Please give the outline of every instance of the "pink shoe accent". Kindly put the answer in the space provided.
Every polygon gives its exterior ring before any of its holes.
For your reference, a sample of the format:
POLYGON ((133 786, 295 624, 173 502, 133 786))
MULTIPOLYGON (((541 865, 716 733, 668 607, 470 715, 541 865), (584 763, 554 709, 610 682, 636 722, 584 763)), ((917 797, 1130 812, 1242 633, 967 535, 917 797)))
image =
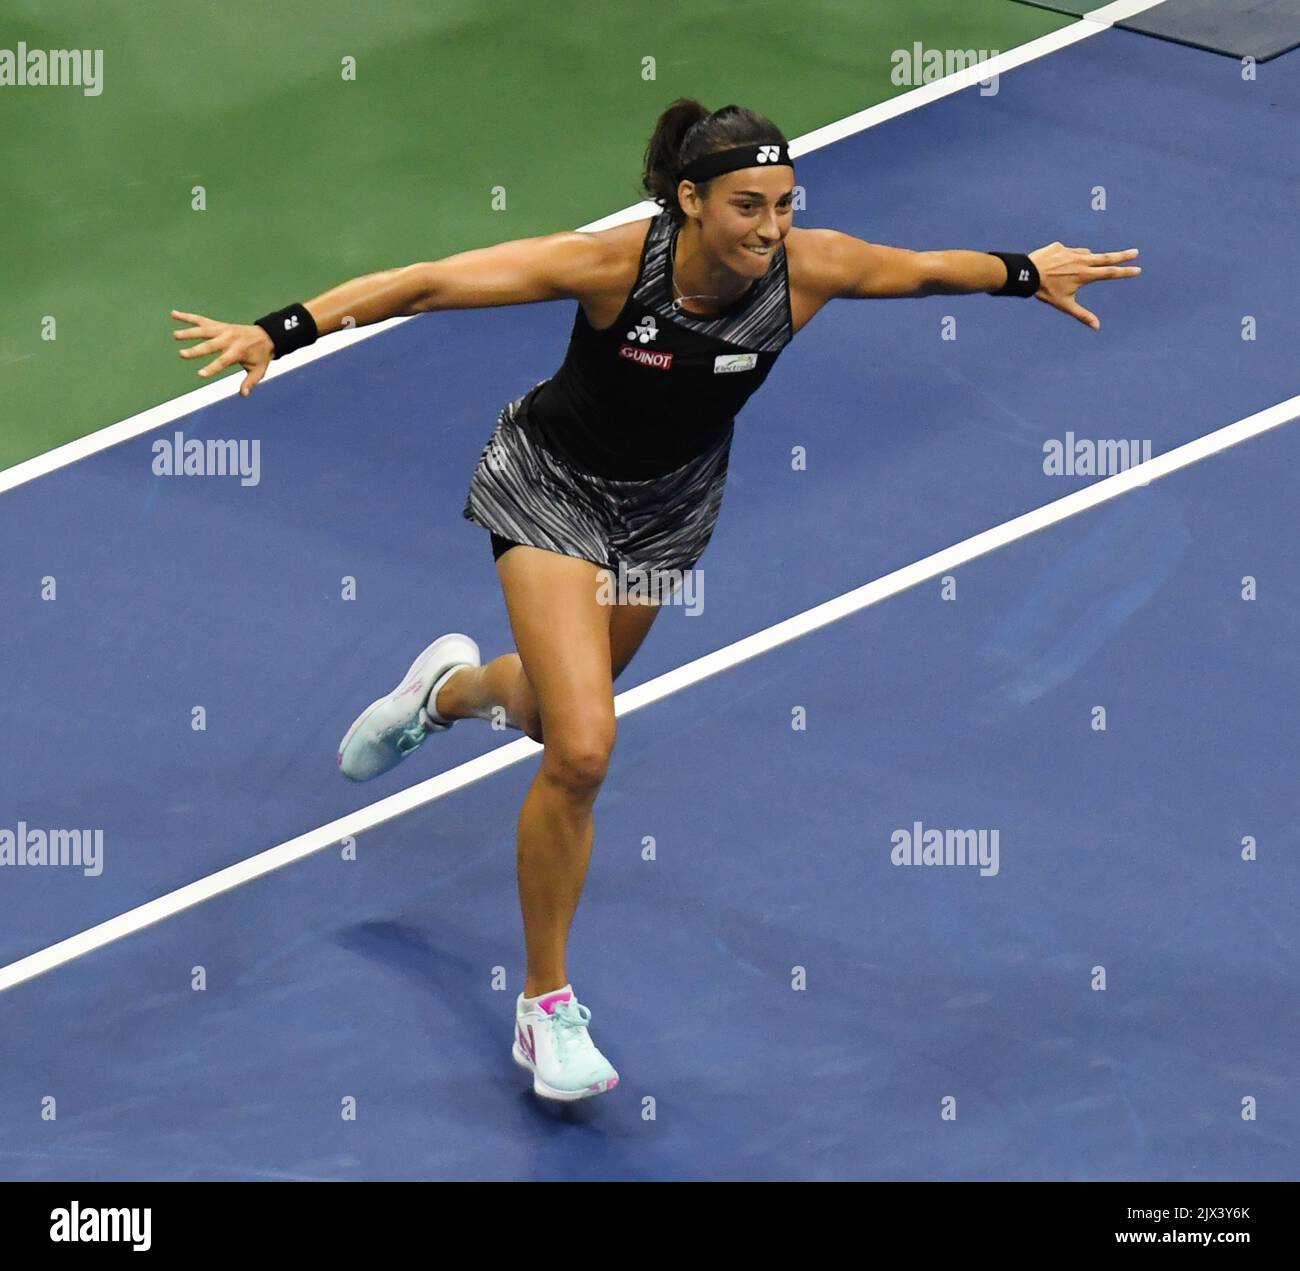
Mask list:
POLYGON ((574 994, 569 990, 561 990, 542 998, 537 1004, 540 1009, 549 1015, 553 1013, 554 1008, 559 1002, 572 1000, 574 994))
POLYGON ((517 1032, 521 1047, 525 1052, 533 1063, 536 1063, 536 1052, 532 1026, 528 1025, 528 1036, 525 1037, 522 1027, 517 1025, 517 1032))

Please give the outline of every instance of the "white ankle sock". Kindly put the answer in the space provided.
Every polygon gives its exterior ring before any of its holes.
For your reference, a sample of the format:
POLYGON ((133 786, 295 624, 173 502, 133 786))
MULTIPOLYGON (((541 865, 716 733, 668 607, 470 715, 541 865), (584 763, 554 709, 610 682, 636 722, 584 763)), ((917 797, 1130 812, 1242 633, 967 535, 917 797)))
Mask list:
POLYGON ((438 714, 435 708, 438 694, 441 689, 458 670, 470 663, 458 663, 450 668, 440 676, 431 688, 425 702, 424 709, 430 720, 437 724, 449 725, 455 722, 438 714))

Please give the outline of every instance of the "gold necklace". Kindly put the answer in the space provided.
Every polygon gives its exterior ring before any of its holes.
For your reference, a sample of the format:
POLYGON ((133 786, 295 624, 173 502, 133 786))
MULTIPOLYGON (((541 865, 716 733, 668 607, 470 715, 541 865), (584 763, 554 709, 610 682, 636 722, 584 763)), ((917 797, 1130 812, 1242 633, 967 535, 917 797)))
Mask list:
POLYGON ((676 263, 675 258, 678 239, 675 235, 673 244, 671 269, 673 288, 677 295, 672 304, 673 310, 682 311, 683 302, 692 299, 706 299, 721 301, 721 297, 714 295, 702 295, 687 296, 682 294, 676 284, 676 263))

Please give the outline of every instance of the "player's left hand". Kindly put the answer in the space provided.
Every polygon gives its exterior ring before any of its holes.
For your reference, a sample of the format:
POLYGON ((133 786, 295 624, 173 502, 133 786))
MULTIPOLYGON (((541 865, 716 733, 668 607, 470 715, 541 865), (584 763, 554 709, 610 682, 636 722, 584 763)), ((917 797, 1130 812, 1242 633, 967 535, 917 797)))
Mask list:
POLYGON ((1138 249, 1096 254, 1091 249, 1066 247, 1058 241, 1029 254, 1040 276, 1040 287, 1035 297, 1076 318, 1094 330, 1099 330, 1101 325, 1097 316, 1080 305, 1074 298, 1081 287, 1096 281, 1134 277, 1142 272, 1140 267, 1129 267, 1122 264, 1138 256, 1138 249))

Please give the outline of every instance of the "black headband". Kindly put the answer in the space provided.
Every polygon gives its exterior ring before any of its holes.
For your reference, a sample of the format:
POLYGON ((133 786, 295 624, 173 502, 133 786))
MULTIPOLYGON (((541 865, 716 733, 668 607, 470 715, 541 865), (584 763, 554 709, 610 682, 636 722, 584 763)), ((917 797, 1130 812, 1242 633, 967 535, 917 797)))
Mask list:
POLYGON ((706 155, 691 161, 679 170, 677 180, 701 181, 736 170, 761 166, 793 165, 786 144, 762 144, 738 147, 706 155))

